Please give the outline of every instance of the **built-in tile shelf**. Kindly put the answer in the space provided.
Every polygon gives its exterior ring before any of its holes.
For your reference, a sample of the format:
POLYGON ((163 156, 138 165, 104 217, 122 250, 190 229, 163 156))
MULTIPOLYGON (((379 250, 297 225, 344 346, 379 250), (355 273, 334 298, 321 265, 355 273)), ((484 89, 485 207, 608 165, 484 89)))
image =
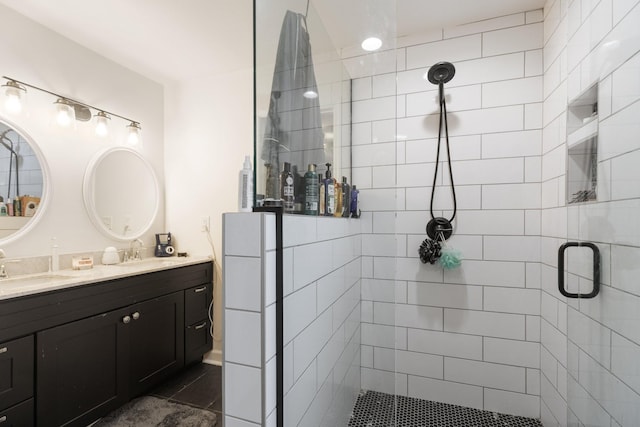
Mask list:
POLYGON ((598 130, 599 123, 597 102, 598 96, 598 84, 596 83, 569 103, 567 111, 567 147, 568 151, 567 162, 567 204, 596 201, 597 195, 598 130))

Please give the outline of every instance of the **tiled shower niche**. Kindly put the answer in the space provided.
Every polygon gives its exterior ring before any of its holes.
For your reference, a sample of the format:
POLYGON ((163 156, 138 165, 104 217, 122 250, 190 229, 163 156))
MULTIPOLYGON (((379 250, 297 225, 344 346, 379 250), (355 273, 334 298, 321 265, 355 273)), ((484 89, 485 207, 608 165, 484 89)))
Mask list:
POLYGON ((598 94, 598 86, 596 83, 569 103, 567 115, 567 145, 568 149, 567 164, 567 204, 595 201, 597 197, 598 133, 598 108, 597 104, 598 94))

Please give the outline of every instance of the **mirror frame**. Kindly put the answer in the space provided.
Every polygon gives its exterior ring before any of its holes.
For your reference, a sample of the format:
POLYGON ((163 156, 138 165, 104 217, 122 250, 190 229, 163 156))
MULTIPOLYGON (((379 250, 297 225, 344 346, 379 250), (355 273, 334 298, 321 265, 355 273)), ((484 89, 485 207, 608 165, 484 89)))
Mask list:
POLYGON ((160 195, 158 179, 150 162, 137 151, 127 147, 119 146, 108 148, 97 153, 91 160, 86 168, 83 183, 83 197, 86 210, 91 221, 98 230, 108 237, 120 241, 128 241, 139 238, 149 230, 157 217, 160 203, 160 195), (156 201, 153 214, 143 227, 136 232, 126 236, 115 233, 107 228, 100 219, 92 195, 92 183, 95 175, 96 167, 110 154, 116 152, 124 152, 132 154, 140 160, 144 166, 145 170, 151 175, 154 184, 154 188, 156 195, 156 201))
POLYGON ((28 142, 38 160, 43 178, 43 185, 38 208, 34 216, 21 228, 14 233, 6 237, 0 239, 0 245, 5 245, 14 242, 23 237, 35 227, 40 221, 44 215, 44 213, 49 205, 52 197, 51 182, 51 177, 48 165, 43 153, 38 145, 32 137, 21 127, 17 125, 12 121, 7 119, 5 115, 0 115, 0 122, 10 127, 28 142))

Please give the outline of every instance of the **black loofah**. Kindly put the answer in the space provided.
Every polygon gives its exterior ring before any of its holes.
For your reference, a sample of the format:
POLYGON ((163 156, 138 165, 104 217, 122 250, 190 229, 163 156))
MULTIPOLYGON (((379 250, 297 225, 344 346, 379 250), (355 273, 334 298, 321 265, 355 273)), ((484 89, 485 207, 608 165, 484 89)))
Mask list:
POLYGON ((422 243, 418 251, 422 263, 428 263, 433 264, 437 261, 441 254, 441 245, 439 241, 426 238, 422 243))

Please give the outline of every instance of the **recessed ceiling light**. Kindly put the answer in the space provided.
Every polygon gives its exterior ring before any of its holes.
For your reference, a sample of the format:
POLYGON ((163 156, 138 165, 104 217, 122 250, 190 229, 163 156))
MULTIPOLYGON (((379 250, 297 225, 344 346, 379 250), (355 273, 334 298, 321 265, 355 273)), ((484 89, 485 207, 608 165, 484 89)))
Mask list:
POLYGON ((377 50, 382 46, 382 42, 379 38, 375 37, 369 37, 362 42, 361 47, 366 51, 373 51, 377 50))
POLYGON ((318 93, 312 89, 309 89, 303 93, 303 97, 307 98, 308 99, 314 99, 318 97, 318 93))

